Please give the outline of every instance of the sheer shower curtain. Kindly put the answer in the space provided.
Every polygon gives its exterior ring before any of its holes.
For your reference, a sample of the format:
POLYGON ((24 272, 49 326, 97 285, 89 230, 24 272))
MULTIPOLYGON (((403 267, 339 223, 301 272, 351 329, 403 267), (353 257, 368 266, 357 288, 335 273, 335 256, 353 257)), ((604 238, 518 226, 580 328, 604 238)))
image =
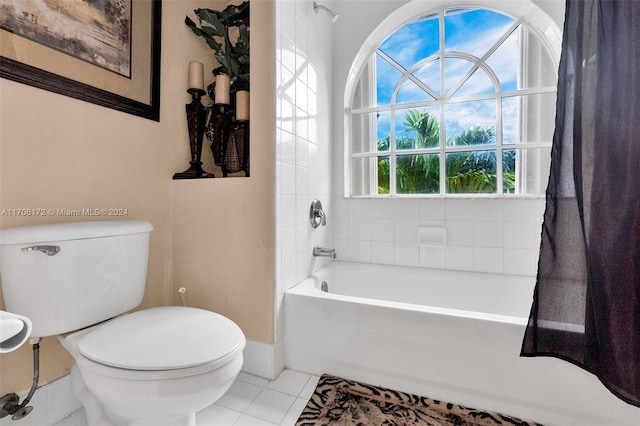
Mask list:
POLYGON ((537 283, 530 317, 522 345, 522 356, 554 356, 571 362, 595 374, 609 390, 629 404, 640 405, 640 0, 567 0, 562 54, 559 71, 556 129, 552 151, 552 162, 543 227, 537 283))

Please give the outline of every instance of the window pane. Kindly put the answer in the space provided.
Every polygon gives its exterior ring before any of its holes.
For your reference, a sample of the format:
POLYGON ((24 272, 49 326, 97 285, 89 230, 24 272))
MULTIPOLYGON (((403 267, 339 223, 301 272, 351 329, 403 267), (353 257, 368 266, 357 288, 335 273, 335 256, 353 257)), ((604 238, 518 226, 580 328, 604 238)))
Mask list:
POLYGON ((440 131, 439 130, 439 107, 431 107, 429 108, 396 110, 395 121, 395 133, 396 149, 400 150, 409 149, 414 149, 437 148, 439 144, 440 131))
POLYGON ((382 112, 373 113, 376 117, 376 151, 388 151, 390 144, 391 120, 389 111, 380 111, 382 112))
POLYGON ((453 87, 457 86, 462 82, 462 78, 470 71, 474 64, 468 60, 457 58, 445 58, 445 93, 449 93, 453 87))
POLYGON ((532 32, 525 28, 521 35, 522 39, 521 46, 521 54, 523 58, 523 69, 521 77, 518 83, 518 89, 524 89, 556 86, 557 82, 556 67, 553 63, 547 51, 537 37, 532 32))
POLYGON ((377 162, 377 171, 378 187, 377 194, 390 194, 390 158, 387 156, 384 157, 378 157, 377 162))
POLYGON ((551 153, 551 147, 546 148, 524 149, 513 149, 503 151, 503 192, 511 194, 535 194, 540 195, 545 193, 548 182, 548 178, 550 169, 551 153))
POLYGON ((495 86, 488 74, 481 67, 473 73, 453 95, 453 97, 460 97, 495 93, 495 86))
POLYGON ((407 79, 402 85, 397 95, 396 100, 396 104, 419 102, 423 102, 432 101, 435 99, 424 90, 424 89, 420 87, 414 82, 409 79, 407 79))
POLYGON ((351 163, 351 195, 373 195, 378 194, 377 174, 378 174, 378 157, 362 157, 360 158, 352 158, 351 163))
POLYGON ((390 105, 392 95, 396 85, 402 76, 402 73, 392 66, 387 60, 376 54, 376 99, 377 105, 390 105))
POLYGON ((353 114, 351 124, 351 153, 373 152, 379 150, 385 151, 389 150, 389 140, 390 132, 389 111, 385 112, 378 112, 353 114))
POLYGON ((521 89, 537 88, 555 86, 557 81, 556 68, 546 50, 535 35, 521 24, 486 61, 487 65, 493 69, 500 81, 502 91, 510 91, 521 89), (520 58, 522 66, 514 66, 514 58, 520 58))
POLYGON ((471 194, 478 193, 496 193, 497 189, 496 158, 496 151, 474 151, 472 152, 464 152, 450 153, 446 154, 446 189, 447 193, 471 194))
POLYGON ((358 82, 354 91, 352 106, 355 109, 357 109, 375 106, 377 101, 377 92, 375 75, 376 71, 375 56, 374 56, 365 64, 361 72, 358 82))
POLYGON ((538 142, 551 143, 555 126, 555 111, 556 93, 546 93, 542 94, 508 97, 502 99, 502 110, 503 144, 534 143, 538 142))
POLYGON ((423 154, 421 155, 406 155, 397 157, 396 170, 396 186, 398 194, 435 194, 439 193, 440 181, 439 182, 440 170, 440 156, 437 154, 423 154))
POLYGON ((514 59, 519 57, 518 51, 519 45, 519 36, 522 26, 519 26, 486 61, 487 65, 494 71, 500 81, 500 86, 502 91, 512 91, 518 89, 518 82, 519 66, 514 66, 515 62, 514 59))
POLYGON ((388 55, 406 69, 408 69, 419 61, 439 52, 439 26, 438 13, 436 12, 419 18, 407 24, 399 29, 390 36, 380 45, 379 49, 388 55))
POLYGON ((516 194, 516 162, 520 161, 518 153, 519 153, 519 150, 512 149, 503 151, 503 194, 516 194))
POLYGON ((512 18, 496 12, 483 9, 470 9, 456 8, 445 11, 445 51, 456 51, 468 53, 480 58, 485 55, 490 48, 503 36, 505 32, 514 22, 512 18))
POLYGON ((419 79, 432 90, 435 94, 440 94, 440 59, 436 59, 427 63, 417 68, 412 74, 419 79))
POLYGON ((445 118, 447 147, 484 144, 495 144, 496 112, 496 99, 483 100, 464 102, 445 105, 445 118))

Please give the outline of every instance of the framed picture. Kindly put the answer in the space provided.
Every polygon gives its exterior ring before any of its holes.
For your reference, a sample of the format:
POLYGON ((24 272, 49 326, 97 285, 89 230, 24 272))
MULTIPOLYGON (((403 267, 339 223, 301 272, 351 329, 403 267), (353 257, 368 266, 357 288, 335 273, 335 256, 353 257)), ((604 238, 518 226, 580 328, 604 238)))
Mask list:
POLYGON ((26 1, 0 0, 0 77, 36 87, 159 122, 160 91, 161 0, 40 0, 26 1))

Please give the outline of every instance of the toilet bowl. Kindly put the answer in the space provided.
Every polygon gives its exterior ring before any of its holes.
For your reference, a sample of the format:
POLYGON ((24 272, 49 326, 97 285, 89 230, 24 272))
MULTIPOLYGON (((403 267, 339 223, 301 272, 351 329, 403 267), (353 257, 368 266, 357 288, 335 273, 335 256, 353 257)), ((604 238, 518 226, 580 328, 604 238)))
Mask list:
POLYGON ((208 406, 226 392, 239 373, 243 360, 242 351, 245 345, 245 338, 237 325, 221 315, 200 309, 173 306, 153 308, 135 312, 59 339, 76 361, 77 368, 72 371, 74 392, 84 405, 89 424, 108 424, 105 415, 115 424, 195 425, 195 413, 208 406))
POLYGON ((4 302, 8 311, 31 318, 33 337, 56 336, 76 361, 71 373, 72 387, 85 408, 89 425, 169 425, 194 426, 196 412, 213 403, 227 391, 241 369, 246 341, 242 331, 233 321, 219 314, 202 309, 178 306, 155 307, 128 313, 142 302, 146 281, 150 233, 153 228, 149 222, 136 220, 77 222, 27 226, 0 230, 0 272, 4 302))

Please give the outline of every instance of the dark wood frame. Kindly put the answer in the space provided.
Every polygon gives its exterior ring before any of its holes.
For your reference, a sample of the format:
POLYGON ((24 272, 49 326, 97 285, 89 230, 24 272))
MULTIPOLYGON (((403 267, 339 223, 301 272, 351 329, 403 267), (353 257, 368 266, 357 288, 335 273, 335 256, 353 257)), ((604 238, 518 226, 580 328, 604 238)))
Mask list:
POLYGON ((141 102, 58 75, 54 73, 30 66, 0 55, 0 77, 99 105, 152 120, 160 121, 160 71, 162 0, 152 0, 151 81, 150 100, 149 104, 141 102))

